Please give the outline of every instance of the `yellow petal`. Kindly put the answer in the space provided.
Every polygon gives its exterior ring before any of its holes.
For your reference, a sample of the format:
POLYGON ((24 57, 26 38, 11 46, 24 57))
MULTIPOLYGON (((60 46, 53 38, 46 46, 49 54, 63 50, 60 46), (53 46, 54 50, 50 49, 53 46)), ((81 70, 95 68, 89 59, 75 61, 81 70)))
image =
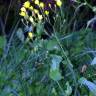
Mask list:
POLYGON ((33 10, 33 6, 30 6, 29 9, 32 10, 33 10))
POLYGON ((22 11, 18 14, 25 17, 26 15, 27 14, 23 11, 22 11))
POLYGON ((25 6, 24 8, 23 6, 20 10, 24 12, 26 12, 25 6))
POLYGON ((59 6, 59 8, 62 4, 63 3, 59 0, 56 1, 57 6, 59 6))
POLYGON ((28 36, 31 40, 33 37, 33 33, 32 32, 28 32, 28 36))
POLYGON ((34 9, 34 12, 37 14, 40 12, 36 9, 34 9))
POLYGON ((28 1, 26 1, 23 6, 26 8, 29 8, 30 6, 30 2, 28 1))
POLYGON ((35 4, 39 5, 39 0, 35 0, 35 4))
POLYGON ((42 8, 44 8, 44 3, 42 2, 40 2, 39 6, 42 8))
POLYGON ((31 15, 29 18, 29 20, 32 24, 34 21, 31 15))
POLYGON ((46 10, 44 13, 46 14, 44 15, 48 15, 49 13, 50 12, 46 10))
POLYGON ((41 20, 43 19, 43 16, 38 14, 38 19, 41 20))
POLYGON ((51 6, 50 2, 49 4, 48 4, 50 8, 51 6))

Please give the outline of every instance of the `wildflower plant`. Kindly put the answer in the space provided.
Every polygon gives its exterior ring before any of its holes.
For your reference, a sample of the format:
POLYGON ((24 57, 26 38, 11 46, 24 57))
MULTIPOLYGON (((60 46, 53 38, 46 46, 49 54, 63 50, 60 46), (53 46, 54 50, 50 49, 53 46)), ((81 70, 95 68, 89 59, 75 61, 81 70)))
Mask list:
MULTIPOLYGON (((96 57, 96 32, 93 30, 89 28, 91 23, 94 21, 95 23, 95 17, 90 19, 89 22, 86 22, 87 26, 88 27, 83 26, 83 28, 79 30, 76 29, 82 28, 81 27, 82 21, 86 21, 89 17, 86 17, 89 15, 86 15, 88 11, 91 7, 87 1, 88 0, 61 0, 27 0, 27 1, 23 3, 19 11, 20 18, 21 22, 20 21, 21 27, 18 22, 15 29, 14 27, 14 29, 8 42, 5 37, 0 37, 0 96, 35 96, 86 96, 96 96, 96 63, 94 58, 96 57), (46 30, 44 29, 44 25, 45 24, 46 24, 48 28, 50 22, 52 26, 54 31, 49 31, 54 33, 49 37, 51 38, 43 39, 41 38, 42 34, 45 34, 46 30), (51 20, 54 18, 55 22, 54 25, 51 20), (27 38, 25 41, 25 33, 27 33, 27 38), (50 20, 49 21, 50 17, 54 17, 50 20), (83 8, 88 10, 84 11, 83 8), (83 19, 83 17, 84 16, 87 18, 83 19), (81 10, 82 12, 79 11, 81 10), (77 22, 80 21, 79 23, 77 22), (48 22, 47 24, 45 23, 48 22)), ((95 2, 95 0, 89 2, 95 2)))
POLYGON ((42 23, 43 25, 43 22, 48 20, 48 18, 49 14, 53 12, 54 13, 56 13, 56 9, 60 7, 61 7, 62 3, 62 1, 60 0, 29 0, 31 1, 26 1, 22 6, 20 10, 20 13, 19 13, 21 17, 25 20, 26 20, 25 26, 26 25, 27 25, 28 22, 30 22, 32 27, 33 27, 37 26, 37 23, 42 23))

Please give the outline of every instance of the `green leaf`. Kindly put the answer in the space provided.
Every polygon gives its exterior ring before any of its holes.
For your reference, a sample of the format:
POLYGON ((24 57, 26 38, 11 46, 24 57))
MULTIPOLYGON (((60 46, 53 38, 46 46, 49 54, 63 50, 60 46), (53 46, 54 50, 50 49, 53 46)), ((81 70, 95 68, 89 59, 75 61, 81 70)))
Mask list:
POLYGON ((17 53, 17 54, 16 58, 15 56, 17 64, 21 62, 25 57, 26 59, 27 53, 28 55, 27 50, 23 49, 21 51, 20 49, 17 53))
POLYGON ((24 39, 24 34, 21 28, 18 28, 17 33, 16 31, 18 39, 22 41, 23 43, 24 39))
POLYGON ((62 77, 60 71, 57 69, 53 70, 50 70, 50 78, 55 81, 58 81, 62 79, 62 77))
POLYGON ((53 86, 52 91, 52 93, 56 96, 57 96, 57 93, 55 88, 53 86))
POLYGON ((60 62, 62 61, 62 57, 57 55, 51 55, 52 57, 52 63, 51 68, 52 70, 57 69, 59 69, 60 62))
POLYGON ((2 36, 0 36, 0 55, 2 55, 4 47, 5 47, 6 43, 6 38, 2 36))
POLYGON ((0 49, 3 49, 5 47, 6 43, 6 38, 2 36, 0 36, 0 49))
POLYGON ((94 96, 96 96, 96 84, 95 84, 92 82, 83 77, 79 79, 79 83, 87 87, 88 87, 88 88, 93 95, 94 96))
POLYGON ((55 40, 57 39, 51 39, 53 40, 49 40, 46 45, 47 45, 47 50, 52 50, 56 49, 59 50, 60 48, 57 41, 55 40))
POLYGON ((61 56, 53 55, 52 56, 52 62, 50 72, 50 78, 54 80, 54 81, 58 81, 62 79, 62 78, 59 68, 60 62, 62 61, 62 57, 61 56))
POLYGON ((72 92, 72 89, 70 85, 69 86, 69 82, 66 83, 67 89, 65 90, 66 96, 70 96, 72 92))
POLYGON ((38 36, 40 36, 44 31, 44 27, 42 23, 40 22, 39 22, 36 27, 37 27, 36 31, 38 36))

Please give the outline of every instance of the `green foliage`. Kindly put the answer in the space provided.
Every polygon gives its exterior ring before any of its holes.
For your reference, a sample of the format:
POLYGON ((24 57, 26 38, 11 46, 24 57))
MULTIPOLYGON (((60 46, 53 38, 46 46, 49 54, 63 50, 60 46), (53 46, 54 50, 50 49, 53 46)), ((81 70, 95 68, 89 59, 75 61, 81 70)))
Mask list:
POLYGON ((59 68, 60 62, 62 61, 62 57, 53 55, 52 58, 52 62, 50 70, 50 78, 54 80, 54 81, 58 81, 62 79, 62 78, 59 68))
POLYGON ((4 47, 5 47, 6 43, 6 38, 2 36, 0 36, 0 57, 2 55, 4 47))
POLYGON ((94 84, 94 83, 87 80, 87 79, 83 77, 79 79, 80 84, 83 85, 87 86, 89 90, 92 94, 92 96, 95 96, 96 92, 96 84, 94 84))
POLYGON ((63 1, 63 5, 60 9, 56 10, 56 17, 54 17, 55 23, 53 26, 54 31, 51 36, 47 39, 43 39, 41 38, 45 33, 44 26, 42 22, 37 23, 36 28, 37 26, 36 32, 33 32, 35 39, 25 38, 24 34, 23 29, 27 29, 25 28, 20 27, 14 30, 16 31, 14 35, 10 37, 8 41, 6 40, 6 36, 0 36, 0 96, 96 96, 96 65, 94 59, 95 57, 96 59, 96 30, 93 29, 88 26, 85 27, 85 25, 88 24, 89 18, 86 17, 85 12, 87 15, 87 13, 90 8, 93 12, 93 2, 89 0, 81 0, 77 0, 77 2, 73 2, 71 6, 68 0, 63 1), (81 12, 80 13, 78 8, 83 4, 85 4, 85 9, 81 12), (79 29, 79 24, 84 23, 86 20, 86 24, 85 23, 83 27, 79 29), (86 18, 82 17, 85 16, 86 18))

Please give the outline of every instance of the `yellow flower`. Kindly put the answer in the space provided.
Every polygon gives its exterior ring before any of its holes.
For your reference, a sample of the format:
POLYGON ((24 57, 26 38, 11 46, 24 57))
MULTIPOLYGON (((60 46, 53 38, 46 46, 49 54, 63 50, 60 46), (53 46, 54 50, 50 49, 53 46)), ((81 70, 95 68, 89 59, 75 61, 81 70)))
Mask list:
POLYGON ((32 10, 33 10, 33 6, 30 6, 29 9, 32 10))
POLYGON ((36 9, 34 9, 34 12, 37 14, 40 12, 36 9))
POLYGON ((24 8, 23 6, 20 10, 24 12, 26 12, 25 6, 24 8))
POLYGON ((51 4, 50 3, 48 4, 51 9, 51 4))
POLYGON ((43 16, 39 14, 38 15, 38 19, 41 20, 43 19, 43 16))
POLYGON ((29 8, 30 6, 30 2, 28 1, 26 1, 23 6, 26 8, 29 8))
POLYGON ((33 23, 34 21, 31 15, 29 18, 29 21, 33 23))
POLYGON ((42 8, 44 8, 44 3, 42 2, 40 2, 39 6, 42 8))
POLYGON ((28 32, 28 36, 31 40, 33 37, 33 33, 32 32, 28 32))
POLYGON ((48 15, 49 13, 50 12, 46 10, 44 13, 46 14, 44 15, 48 15))
POLYGON ((26 16, 26 12, 22 11, 18 14, 24 17, 26 16))
POLYGON ((39 0, 35 0, 35 4, 39 5, 39 0))
POLYGON ((59 7, 63 4, 62 3, 60 0, 56 0, 57 7, 58 5, 59 7))

